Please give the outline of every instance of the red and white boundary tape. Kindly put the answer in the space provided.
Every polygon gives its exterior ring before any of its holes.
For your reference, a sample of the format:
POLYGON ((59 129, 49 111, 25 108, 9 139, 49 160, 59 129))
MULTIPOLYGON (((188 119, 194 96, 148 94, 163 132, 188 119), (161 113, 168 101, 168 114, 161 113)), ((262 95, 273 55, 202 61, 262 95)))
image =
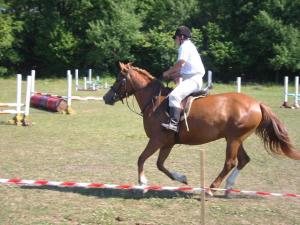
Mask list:
MULTIPOLYGON (((171 191, 181 191, 200 192, 207 189, 186 186, 178 187, 164 186, 166 187, 158 186, 150 186, 128 185, 117 185, 113 184, 93 183, 88 183, 66 182, 49 181, 43 180, 34 180, 12 179, 0 179, 0 184, 10 184, 32 186, 43 186, 66 187, 70 187, 93 188, 102 188, 113 189, 130 190, 134 189, 147 191, 151 190, 160 191, 166 190, 171 191)), ((248 195, 266 196, 283 197, 289 197, 300 198, 300 194, 281 193, 277 193, 257 191, 249 191, 234 189, 229 190, 225 189, 216 188, 211 190, 220 191, 226 191, 232 193, 240 193, 248 195)))

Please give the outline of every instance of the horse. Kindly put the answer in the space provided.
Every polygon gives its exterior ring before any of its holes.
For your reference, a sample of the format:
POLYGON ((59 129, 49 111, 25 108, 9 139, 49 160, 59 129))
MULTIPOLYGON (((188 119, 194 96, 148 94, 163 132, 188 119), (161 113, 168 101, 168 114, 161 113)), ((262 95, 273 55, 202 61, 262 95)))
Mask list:
POLYGON ((214 141, 223 138, 226 140, 226 156, 223 168, 207 190, 208 195, 213 195, 212 190, 219 188, 222 182, 228 174, 232 171, 226 180, 226 190, 232 189, 239 172, 249 163, 250 159, 244 148, 243 143, 249 136, 255 132, 262 140, 265 149, 269 152, 276 155, 283 155, 295 160, 300 160, 300 152, 296 151, 291 142, 285 126, 271 110, 269 107, 249 96, 241 93, 233 93, 211 94, 205 97, 194 100, 191 106, 189 114, 186 121, 189 126, 188 130, 183 120, 179 125, 180 128, 177 134, 172 131, 164 129, 160 123, 167 121, 168 95, 171 90, 145 70, 133 66, 130 63, 126 64, 119 62, 120 74, 112 86, 103 97, 105 104, 113 105, 117 101, 122 101, 132 95, 135 97, 141 111, 145 132, 149 140, 144 150, 138 158, 138 181, 140 185, 147 185, 147 180, 144 170, 144 163, 149 157, 159 150, 157 162, 157 168, 165 174, 171 179, 187 184, 187 179, 185 175, 175 172, 171 172, 163 165, 175 144, 199 145, 214 141))

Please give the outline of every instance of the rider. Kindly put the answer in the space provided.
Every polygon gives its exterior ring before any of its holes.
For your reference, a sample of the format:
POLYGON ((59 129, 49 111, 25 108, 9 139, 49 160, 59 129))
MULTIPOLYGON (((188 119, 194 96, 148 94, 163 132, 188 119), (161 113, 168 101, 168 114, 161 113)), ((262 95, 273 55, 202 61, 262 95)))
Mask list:
POLYGON ((181 26, 177 28, 173 38, 179 47, 178 52, 178 58, 176 63, 169 69, 162 74, 165 79, 175 79, 182 78, 182 82, 178 83, 175 89, 169 94, 169 99, 170 115, 169 122, 160 124, 165 128, 177 132, 178 132, 178 124, 180 119, 181 107, 181 101, 186 97, 192 93, 200 91, 202 86, 202 79, 205 73, 205 69, 202 62, 201 58, 195 46, 190 39, 191 37, 191 33, 189 28, 185 26, 181 26))

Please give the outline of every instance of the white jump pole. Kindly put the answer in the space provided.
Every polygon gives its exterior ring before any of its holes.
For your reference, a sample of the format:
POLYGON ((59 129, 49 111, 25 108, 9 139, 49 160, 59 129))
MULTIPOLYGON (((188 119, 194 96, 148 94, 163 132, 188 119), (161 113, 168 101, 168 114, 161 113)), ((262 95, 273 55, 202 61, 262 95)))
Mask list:
POLYGON ((26 118, 27 116, 28 118, 29 114, 30 105, 31 93, 32 77, 31 76, 27 76, 27 86, 26 93, 25 106, 25 110, 24 114, 26 118))
POLYGON ((67 95, 67 103, 69 109, 71 107, 72 93, 72 75, 70 70, 68 70, 67 73, 67 80, 68 84, 67 95))
POLYGON ((241 77, 237 77, 237 92, 240 93, 241 91, 241 77))
POLYGON ((21 103, 22 87, 22 76, 21 74, 17 74, 17 88, 16 103, 16 112, 18 116, 21 112, 21 107, 22 101, 21 103))
POLYGON ((88 72, 88 80, 90 86, 92 83, 92 69, 89 69, 88 72))
POLYGON ((78 91, 79 83, 79 78, 78 69, 75 69, 75 90, 78 91))
POLYGON ((87 90, 87 77, 84 77, 84 90, 87 90))
POLYGON ((299 88, 299 78, 297 75, 295 78, 295 91, 294 106, 295 108, 299 108, 298 100, 299 88))
POLYGON ((208 83, 207 81, 209 87, 210 86, 212 85, 212 71, 209 70, 208 73, 208 83))
POLYGON ((284 101, 283 106, 287 106, 288 104, 288 88, 289 80, 288 76, 285 76, 284 79, 284 101))
POLYGON ((36 71, 35 70, 31 70, 31 95, 34 95, 35 91, 35 79, 36 71))

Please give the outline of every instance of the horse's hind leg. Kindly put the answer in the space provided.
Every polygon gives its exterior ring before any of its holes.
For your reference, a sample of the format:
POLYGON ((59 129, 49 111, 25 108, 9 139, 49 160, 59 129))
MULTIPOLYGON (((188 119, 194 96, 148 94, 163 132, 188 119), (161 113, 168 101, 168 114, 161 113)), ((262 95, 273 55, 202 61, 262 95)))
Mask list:
POLYGON ((235 166, 236 164, 236 160, 239 148, 241 144, 240 140, 227 140, 226 157, 223 169, 221 172, 211 185, 210 187, 213 188, 219 188, 223 180, 228 174, 235 166))
POLYGON ((232 171, 230 175, 226 180, 226 187, 225 187, 227 190, 232 188, 241 169, 250 161, 250 159, 245 150, 242 144, 241 144, 239 148, 237 156, 238 160, 238 164, 236 168, 232 171))
POLYGON ((175 180, 176 180, 182 183, 187 184, 187 179, 185 175, 180 174, 176 172, 170 172, 164 165, 165 160, 166 160, 170 153, 172 149, 173 145, 169 146, 163 146, 160 150, 159 155, 157 161, 157 165, 158 169, 167 175, 170 179, 175 180))

